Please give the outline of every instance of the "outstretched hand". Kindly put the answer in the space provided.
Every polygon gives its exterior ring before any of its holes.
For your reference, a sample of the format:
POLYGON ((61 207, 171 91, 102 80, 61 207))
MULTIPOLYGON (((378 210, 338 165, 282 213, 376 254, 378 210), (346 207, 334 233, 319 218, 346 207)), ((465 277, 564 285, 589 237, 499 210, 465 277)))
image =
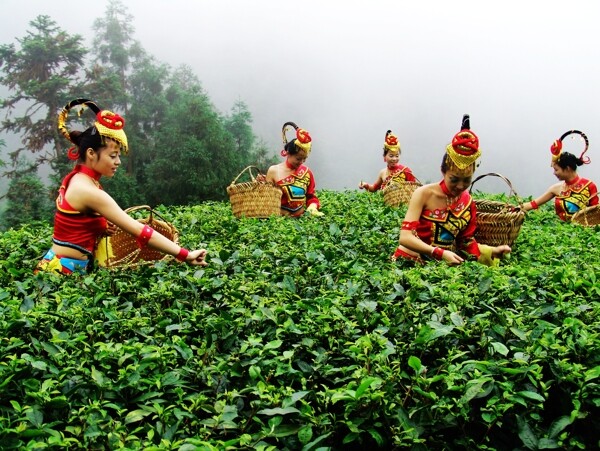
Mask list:
POLYGON ((207 253, 205 249, 196 250, 190 251, 186 259, 186 263, 195 266, 206 266, 209 264, 205 260, 207 253))
POLYGON ((452 266, 454 265, 458 265, 464 262, 464 259, 457 254, 453 252, 445 249, 442 255, 442 259, 448 264, 452 266))
POLYGON ((318 211, 317 206, 315 203, 309 205, 306 211, 312 215, 313 216, 324 216, 324 213, 318 211))
POLYGON ((511 252, 511 250, 510 246, 506 245, 501 245, 494 247, 492 250, 492 257, 495 258, 502 258, 511 252))

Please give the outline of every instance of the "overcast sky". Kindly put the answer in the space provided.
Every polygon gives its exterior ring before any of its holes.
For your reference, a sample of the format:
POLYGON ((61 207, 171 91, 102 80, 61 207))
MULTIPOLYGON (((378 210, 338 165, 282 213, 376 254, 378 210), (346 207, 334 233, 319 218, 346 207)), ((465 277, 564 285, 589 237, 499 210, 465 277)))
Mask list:
MULTIPOLYGON (((520 196, 539 195, 555 180, 550 167, 550 144, 568 129, 580 129, 589 136, 591 164, 580 168, 579 173, 600 183, 600 48, 598 0, 505 0, 501 2, 474 0, 304 0, 297 2, 277 0, 124 0, 132 19, 136 38, 155 59, 175 67, 185 63, 193 68, 219 112, 229 112, 236 100, 245 101, 254 117, 254 130, 277 154, 281 147, 281 125, 290 120, 311 132, 314 147, 307 164, 315 173, 318 188, 355 189, 361 179, 372 182, 383 165, 382 147, 387 128, 398 134, 402 150, 401 163, 409 166, 422 182, 436 181, 440 178, 439 165, 446 145, 458 130, 463 113, 470 113, 472 130, 479 136, 482 150, 481 164, 476 175, 496 171, 509 178, 520 196)), ((92 21, 103 16, 108 2, 77 0, 0 0, 0 43, 10 43, 25 35, 30 21, 40 14, 48 14, 65 31, 84 35, 90 47, 92 21)), ((502 192, 506 184, 492 181, 476 185, 484 191, 502 192)), ((578 155, 584 147, 580 140, 569 140, 567 148, 578 155)))

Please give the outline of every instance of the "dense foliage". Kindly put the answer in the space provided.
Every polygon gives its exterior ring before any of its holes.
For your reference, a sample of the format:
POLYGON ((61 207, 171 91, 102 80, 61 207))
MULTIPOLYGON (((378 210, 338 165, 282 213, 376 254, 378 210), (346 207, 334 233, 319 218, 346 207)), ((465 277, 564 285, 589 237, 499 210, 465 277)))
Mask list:
POLYGON ((5 448, 168 449, 551 449, 597 448, 600 425, 600 295, 597 230, 560 222, 548 207, 529 213, 510 258, 494 269, 470 261, 456 268, 436 262, 421 267, 388 260, 396 245, 403 209, 386 208, 378 194, 320 192, 325 218, 234 219, 227 203, 206 202, 199 205, 159 210, 182 231, 181 243, 188 247, 208 246, 210 266, 202 270, 169 262, 128 270, 100 270, 88 276, 62 278, 47 274, 32 275, 32 268, 49 245, 49 226, 35 223, 0 235, 0 441, 5 448))
MULTIPOLYGON (((226 115, 218 111, 203 88, 198 75, 185 65, 173 69, 149 55, 135 38, 132 18, 120 0, 109 0, 103 18, 88 19, 95 36, 91 47, 86 47, 83 37, 61 29, 49 16, 41 15, 32 20, 24 37, 16 39, 16 43, 0 44, 0 87, 5 87, 6 97, 0 99, 0 109, 6 116, 0 123, 0 131, 19 137, 21 143, 6 149, 13 166, 2 169, 3 175, 16 180, 15 185, 28 185, 27 192, 36 194, 34 205, 41 207, 18 223, 25 223, 31 218, 48 216, 42 205, 54 197, 61 179, 72 169, 72 162, 67 161, 66 152, 70 144, 56 128, 57 114, 66 103, 77 98, 87 98, 96 101, 100 107, 118 112, 125 117, 130 154, 122 157, 123 169, 119 175, 105 184, 119 204, 130 205, 143 201, 152 205, 179 205, 208 200, 223 200, 226 186, 247 165, 258 165, 265 171, 274 158, 273 151, 254 135, 252 128, 252 115, 243 101, 238 99, 226 115), (44 194, 39 191, 36 179, 18 170, 17 165, 27 155, 33 158, 30 164, 50 166, 52 180, 44 194)), ((88 112, 78 119, 74 112, 69 116, 68 129, 82 130, 93 124, 93 116, 88 112)), ((7 213, 0 218, 0 231, 12 226, 18 218, 7 213)))

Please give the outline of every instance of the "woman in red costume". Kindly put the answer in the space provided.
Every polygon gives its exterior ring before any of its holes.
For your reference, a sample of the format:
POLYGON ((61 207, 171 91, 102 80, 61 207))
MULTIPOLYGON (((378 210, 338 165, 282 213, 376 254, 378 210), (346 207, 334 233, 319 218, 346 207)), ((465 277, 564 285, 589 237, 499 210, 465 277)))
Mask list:
POLYGON ((93 255, 100 238, 115 232, 117 227, 137 237, 137 242, 140 248, 148 245, 189 264, 205 266, 206 249, 188 251, 146 225, 132 218, 120 208, 110 195, 103 191, 99 181, 102 176, 113 177, 121 162, 120 157, 122 151, 125 155, 128 150, 127 138, 123 130, 124 122, 123 118, 113 112, 102 110, 92 101, 85 99, 76 99, 65 106, 58 116, 58 127, 60 132, 76 146, 69 149, 68 155, 71 160, 78 160, 73 170, 63 179, 56 202, 57 210, 55 216, 52 246, 37 266, 37 270, 49 271, 65 274, 86 274, 93 265, 93 255), (95 124, 84 131, 69 131, 65 125, 69 110, 78 105, 92 110, 96 115, 95 124))
POLYGON ((308 132, 300 128, 294 122, 286 122, 282 128, 284 148, 280 153, 287 159, 283 162, 269 167, 266 176, 266 181, 275 184, 282 190, 281 207, 281 214, 285 216, 299 217, 303 215, 305 211, 314 216, 324 216, 320 210, 320 202, 315 193, 315 180, 312 171, 304 164, 311 151, 312 140, 308 132), (297 137, 288 142, 286 136, 287 127, 294 127, 297 137))
POLYGON ((399 160, 401 149, 397 137, 392 134, 391 130, 387 130, 383 150, 383 157, 386 167, 379 172, 376 182, 372 184, 364 183, 362 180, 359 185, 359 189, 365 189, 371 192, 374 192, 380 189, 384 189, 389 183, 395 181, 399 182, 406 181, 417 181, 412 173, 411 169, 406 166, 399 164, 399 160))
POLYGON ((598 204, 598 194, 596 185, 591 181, 577 175, 577 167, 591 162, 588 156, 584 158, 589 146, 588 137, 583 133, 576 130, 567 131, 560 139, 554 141, 551 147, 552 159, 551 165, 559 182, 550 186, 546 192, 535 200, 523 204, 522 208, 526 211, 535 209, 554 198, 555 210, 560 219, 564 221, 569 221, 575 213, 584 208, 598 204), (582 154, 578 157, 571 153, 562 151, 563 139, 572 134, 579 134, 585 144, 582 154))
POLYGON ((469 115, 464 115, 461 130, 454 136, 452 143, 448 145, 441 166, 443 178, 439 183, 428 184, 416 189, 411 198, 405 218, 401 226, 399 245, 391 259, 404 258, 422 263, 430 259, 443 260, 452 265, 459 265, 467 258, 476 260, 484 264, 493 265, 500 258, 512 250, 506 245, 491 247, 477 243, 474 238, 476 223, 476 211, 475 204, 468 191, 475 169, 476 162, 481 153, 477 136, 470 130, 469 115))

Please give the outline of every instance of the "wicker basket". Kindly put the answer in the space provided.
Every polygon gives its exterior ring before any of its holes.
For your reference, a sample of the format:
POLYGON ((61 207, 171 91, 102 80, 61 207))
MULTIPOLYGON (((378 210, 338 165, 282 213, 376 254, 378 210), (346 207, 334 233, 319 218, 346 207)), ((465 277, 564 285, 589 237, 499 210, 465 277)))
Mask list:
POLYGON ((270 183, 255 180, 257 179, 252 175, 252 169, 259 173, 258 168, 251 166, 244 168, 226 189, 229 196, 233 214, 236 217, 266 218, 273 215, 280 215, 282 190, 270 183), (246 172, 250 175, 251 181, 247 182, 237 183, 238 179, 246 172))
POLYGON ((422 185, 418 180, 414 181, 393 181, 387 185, 382 191, 385 204, 392 207, 398 207, 401 205, 408 204, 414 191, 422 185))
POLYGON ((488 176, 493 176, 501 178, 506 182, 510 189, 509 199, 513 196, 517 201, 517 205, 512 205, 507 202, 495 201, 480 199, 475 200, 477 212, 476 217, 476 221, 477 227, 474 236, 478 243, 494 246, 506 244, 512 246, 518 236, 525 217, 525 212, 520 208, 520 204, 518 196, 509 180, 505 177, 497 173, 488 173, 478 177, 472 182, 470 190, 471 191, 476 181, 488 176))
MULTIPOLYGON (((166 254, 146 246, 140 249, 134 236, 120 229, 112 235, 99 243, 99 247, 107 246, 105 250, 108 257, 105 261, 97 260, 98 265, 110 268, 133 267, 145 264, 149 264, 161 260, 170 260, 174 258, 170 255, 166 254)), ((133 216, 135 212, 145 210, 150 213, 146 217, 136 219, 141 223, 149 226, 172 241, 178 244, 179 236, 178 230, 174 226, 170 224, 149 206, 145 205, 128 208, 125 212, 133 216)))
POLYGON ((600 205, 595 205, 593 206, 589 206, 585 208, 580 210, 572 216, 571 221, 577 224, 588 227, 592 227, 600 225, 600 205))

